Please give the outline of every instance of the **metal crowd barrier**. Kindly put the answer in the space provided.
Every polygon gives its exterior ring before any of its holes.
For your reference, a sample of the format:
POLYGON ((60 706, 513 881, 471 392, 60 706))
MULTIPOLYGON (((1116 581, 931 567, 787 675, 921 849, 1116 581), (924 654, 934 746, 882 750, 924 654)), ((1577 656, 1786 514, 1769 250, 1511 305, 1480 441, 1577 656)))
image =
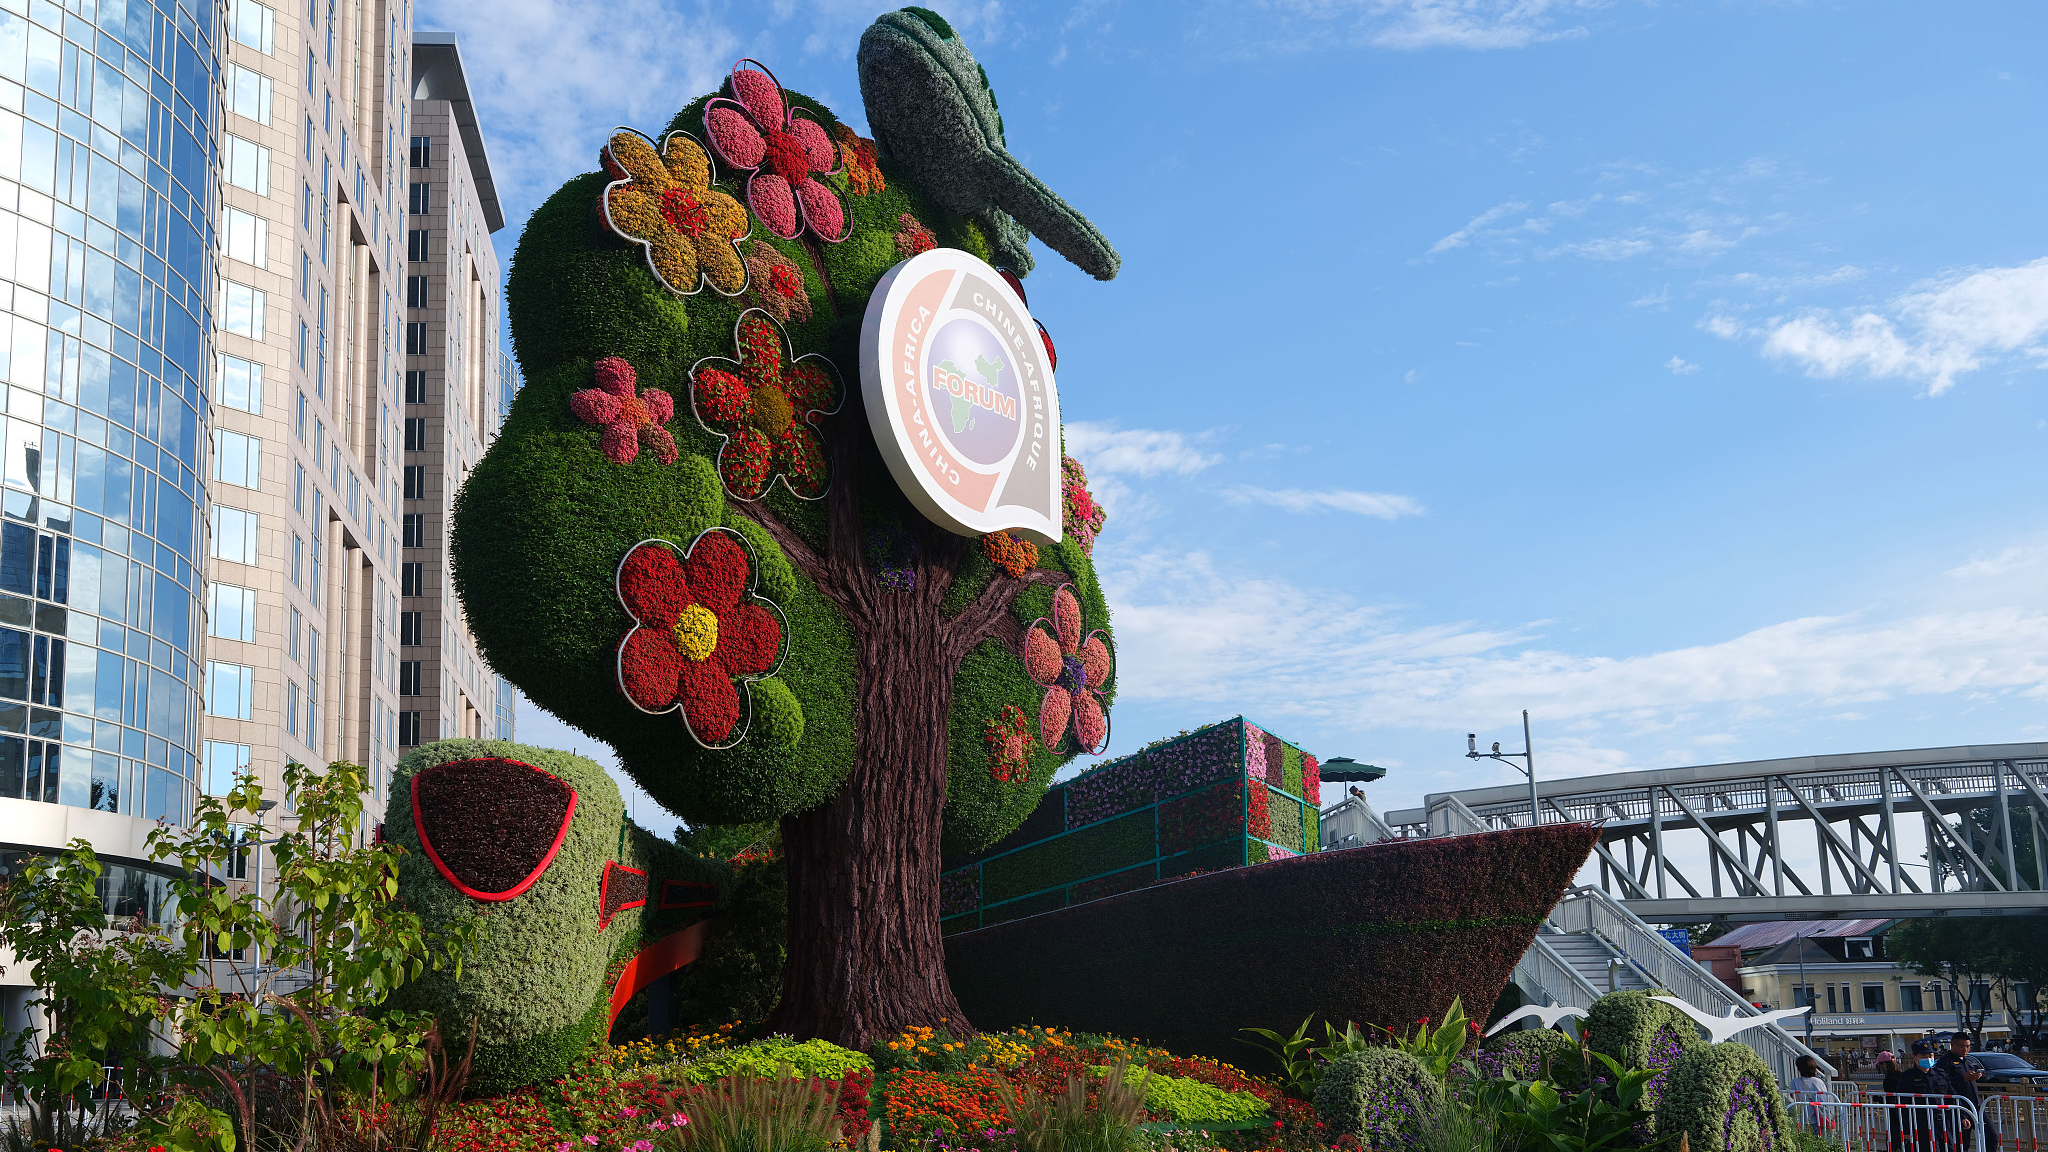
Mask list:
MULTIPOLYGON (((2026 1152, 2043 1152, 2043 1141, 2048 1138, 2048 1095, 1980 1094, 1987 1152, 1997 1152, 2001 1148, 2026 1152)), ((1929 1103, 1956 1101, 1954 1096, 1920 1096, 1906 1097, 1884 1092, 1882 1088, 1862 1082, 1833 1081, 1833 1093, 1838 1099, 1869 1104, 1880 1104, 1896 1098, 1929 1103)), ((1788 1110, 1795 1098, 1805 1100, 1796 1093, 1788 1096, 1788 1110)))
POLYGON ((1796 1131, 1821 1137, 1847 1152, 1988 1152, 1984 1128, 1976 1111, 1961 1097, 1873 1093, 1870 1100, 1843 1100, 1828 1094, 1788 1092, 1786 1107, 1796 1131))

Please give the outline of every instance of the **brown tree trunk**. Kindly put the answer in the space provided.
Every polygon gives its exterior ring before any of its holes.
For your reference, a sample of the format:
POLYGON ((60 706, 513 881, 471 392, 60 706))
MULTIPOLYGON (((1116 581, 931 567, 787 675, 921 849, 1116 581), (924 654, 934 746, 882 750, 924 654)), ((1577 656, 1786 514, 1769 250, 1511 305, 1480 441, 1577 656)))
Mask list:
POLYGON ((781 821, 788 871, 788 948, 782 996, 770 1022, 772 1030, 863 1050, 913 1024, 946 1029, 957 1035, 970 1030, 950 987, 939 929, 940 833, 946 794, 947 726, 956 661, 928 568, 917 592, 876 597, 860 642, 860 702, 855 766, 848 781, 828 804, 781 821))

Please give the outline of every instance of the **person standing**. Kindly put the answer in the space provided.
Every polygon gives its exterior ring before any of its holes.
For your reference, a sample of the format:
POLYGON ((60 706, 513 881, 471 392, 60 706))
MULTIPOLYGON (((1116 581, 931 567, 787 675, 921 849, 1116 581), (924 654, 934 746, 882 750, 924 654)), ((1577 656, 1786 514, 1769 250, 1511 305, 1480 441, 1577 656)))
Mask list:
POLYGON ((1972 1040, 1968 1033, 1957 1031, 1951 1037, 1948 1048, 1937 1061, 1937 1067, 1945 1073, 1956 1095, 1968 1101, 1973 1111, 1985 1126, 1984 1134, 1986 1150, 2000 1149, 2002 1141, 2002 1129, 1994 1110, 1986 1111, 1977 1086, 1985 1070, 1980 1060, 1970 1053, 1972 1040))
POLYGON ((1954 1113, 1938 1113, 1924 1106, 1955 1103, 1941 1098, 1957 1095, 1945 1071, 1938 1066, 1933 1047, 1927 1040, 1915 1040, 1911 1046, 1911 1059, 1888 1087, 1894 1092, 1890 1102, 1901 1105, 1915 1105, 1902 1120, 1902 1127, 1912 1135, 1908 1147, 1919 1152, 1928 1152, 1938 1142, 1944 1147, 1960 1141, 1961 1132, 1967 1131, 1968 1120, 1956 1122, 1948 1118, 1954 1113))

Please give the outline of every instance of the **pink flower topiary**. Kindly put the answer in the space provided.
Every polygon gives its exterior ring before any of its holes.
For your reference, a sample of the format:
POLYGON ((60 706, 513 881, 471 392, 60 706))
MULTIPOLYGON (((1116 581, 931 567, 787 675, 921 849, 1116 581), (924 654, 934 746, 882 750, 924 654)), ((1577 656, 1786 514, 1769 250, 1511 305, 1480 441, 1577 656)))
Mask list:
POLYGON ((601 449, 607 458, 620 465, 631 463, 645 444, 662 464, 673 464, 678 458, 678 449, 670 433, 663 426, 674 418, 673 398, 666 392, 652 387, 636 392, 636 373, 630 364, 620 357, 606 357, 595 364, 596 387, 575 392, 570 397, 571 410, 584 422, 602 428, 601 449))
POLYGON ((1039 619, 1024 631, 1022 654, 1030 678, 1047 688, 1039 712, 1039 738, 1048 750, 1058 751, 1070 729, 1082 751, 1098 755, 1107 744, 1109 730, 1101 692, 1112 670, 1112 658, 1101 629, 1083 636, 1080 604, 1068 584, 1055 591, 1051 620, 1039 619), (1040 626, 1050 622, 1055 635, 1048 635, 1040 626))
POLYGON ((733 167, 750 171, 746 195, 750 210, 777 236, 791 240, 805 227, 822 239, 837 242, 847 235, 846 212, 837 192, 815 177, 840 170, 839 151, 824 128, 803 109, 791 107, 778 81, 758 61, 743 59, 733 68, 731 85, 735 98, 717 97, 708 102, 704 115, 705 130, 718 157, 733 167))

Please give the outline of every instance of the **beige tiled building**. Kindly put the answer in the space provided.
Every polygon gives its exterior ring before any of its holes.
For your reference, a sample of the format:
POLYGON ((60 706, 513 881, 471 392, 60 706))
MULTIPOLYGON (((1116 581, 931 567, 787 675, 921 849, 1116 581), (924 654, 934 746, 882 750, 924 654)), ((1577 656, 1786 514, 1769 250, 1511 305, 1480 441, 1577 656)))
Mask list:
POLYGON ((407 152, 407 183, 402 535, 398 744, 402 748, 453 736, 513 738, 509 688, 483 663, 448 577, 447 532, 453 496, 503 423, 506 359, 498 349, 503 312, 498 263, 490 237, 504 222, 453 36, 421 32, 416 36, 412 115, 407 152))

